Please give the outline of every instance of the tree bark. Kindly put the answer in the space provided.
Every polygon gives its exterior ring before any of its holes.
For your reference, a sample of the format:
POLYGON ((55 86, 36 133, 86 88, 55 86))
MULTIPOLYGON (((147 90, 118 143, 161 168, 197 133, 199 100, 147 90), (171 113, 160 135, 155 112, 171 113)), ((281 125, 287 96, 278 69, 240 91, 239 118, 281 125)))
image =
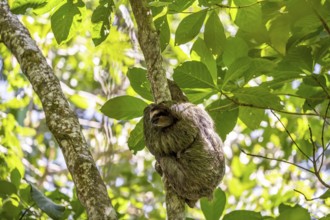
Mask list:
POLYGON ((151 12, 147 6, 148 6, 147 0, 130 0, 131 7, 138 27, 138 40, 142 51, 144 55, 148 73, 148 78, 151 84, 152 90, 153 95, 155 103, 159 103, 163 101, 171 100, 170 90, 169 89, 166 76, 166 72, 163 66, 160 46, 159 39, 157 31, 154 26, 151 12))
POLYGON ((8 4, 6 0, 0 0, 0 39, 14 55, 20 64, 22 70, 32 84, 34 90, 42 102, 43 108, 45 112, 47 125, 57 141, 63 153, 69 171, 76 186, 78 198, 86 209, 89 219, 116 219, 116 213, 112 205, 105 185, 98 171, 80 127, 77 116, 70 108, 68 103, 61 89, 59 81, 56 77, 36 44, 32 39, 28 31, 20 22, 17 17, 10 12, 8 4))
MULTIPOLYGON (((148 78, 151 84, 153 96, 156 103, 159 103, 163 101, 171 100, 171 96, 167 81, 165 68, 164 70, 163 66, 159 38, 157 31, 154 26, 153 22, 153 18, 150 9, 148 8, 148 4, 147 0, 130 0, 131 7, 138 27, 138 40, 142 51, 144 55, 147 67, 148 73, 148 78)), ((166 193, 166 198, 167 218, 170 220, 178 220, 185 219, 185 202, 182 198, 178 196, 168 184, 166 179, 163 175, 163 180, 164 186, 166 193)))

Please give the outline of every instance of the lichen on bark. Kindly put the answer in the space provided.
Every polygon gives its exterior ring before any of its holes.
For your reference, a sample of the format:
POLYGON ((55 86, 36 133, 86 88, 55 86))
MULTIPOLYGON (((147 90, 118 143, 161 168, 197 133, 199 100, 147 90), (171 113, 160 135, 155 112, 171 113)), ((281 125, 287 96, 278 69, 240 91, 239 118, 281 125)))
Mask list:
MULTIPOLYGON (((158 33, 154 26, 151 11, 148 7, 148 0, 130 0, 131 7, 138 27, 138 40, 145 59, 146 64, 148 73, 148 78, 150 82, 155 103, 159 103, 165 101, 171 100, 171 96, 166 77, 166 72, 163 66, 163 59, 161 54, 160 43, 158 33)), ((167 218, 170 220, 178 220, 185 219, 185 204, 184 200, 175 193, 172 188, 168 186, 167 181, 165 177, 163 177, 163 181, 166 194, 166 200, 167 218)))
POLYGON ((82 133, 80 125, 77 116, 71 109, 61 89, 59 81, 56 77, 36 44, 32 39, 28 31, 15 16, 10 11, 6 0, 0 0, 0 39, 12 53, 18 61, 24 74, 25 74, 32 85, 35 92, 41 100, 46 117, 47 125, 57 141, 62 151, 69 171, 74 181, 79 199, 86 209, 89 219, 116 219, 116 213, 111 204, 106 187, 100 175, 90 152, 86 141, 82 133))

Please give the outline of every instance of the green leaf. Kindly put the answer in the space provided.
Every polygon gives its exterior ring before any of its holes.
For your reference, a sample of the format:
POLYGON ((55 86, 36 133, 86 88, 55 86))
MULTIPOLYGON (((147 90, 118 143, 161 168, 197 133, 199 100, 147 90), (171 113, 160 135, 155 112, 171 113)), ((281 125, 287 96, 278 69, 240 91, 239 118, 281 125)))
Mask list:
POLYGON ((189 15, 183 19, 182 20, 177 28, 175 35, 175 45, 178 45, 189 42, 191 40, 199 33, 206 16, 207 12, 207 10, 202 10, 200 11, 189 15))
POLYGON ((19 190, 20 199, 26 203, 29 204, 32 202, 32 197, 30 191, 31 193, 31 186, 29 185, 30 184, 22 183, 19 190))
POLYGON ((199 4, 199 5, 208 7, 213 5, 216 4, 220 4, 224 1, 220 0, 198 0, 199 4))
POLYGON ((178 0, 173 0, 171 4, 168 7, 168 13, 170 14, 174 13, 173 14, 184 11, 186 9, 190 6, 196 1, 194 0, 184 0, 186 1, 178 0))
POLYGON ((60 5, 64 3, 63 2, 66 0, 48 0, 45 5, 39 8, 34 9, 33 12, 34 14, 39 15, 44 14, 50 12, 55 8, 60 5))
POLYGON ((20 173, 17 168, 16 168, 12 170, 10 174, 10 178, 11 182, 12 183, 16 186, 17 190, 19 188, 21 179, 22 177, 20 173))
POLYGON ((34 9, 42 7, 46 5, 47 4, 47 0, 15 0, 12 5, 11 8, 12 13, 17 14, 22 14, 26 13, 27 9, 31 8, 34 9))
POLYGON ((143 128, 143 119, 141 119, 136 125, 135 127, 130 133, 128 140, 128 146, 131 151, 132 149, 134 154, 135 154, 139 151, 143 149, 145 146, 143 128))
POLYGON ((319 219, 320 220, 330 220, 330 214, 326 216, 319 219))
POLYGON ((209 17, 205 25, 204 38, 206 44, 211 51, 214 55, 220 55, 222 52, 226 44, 226 38, 223 26, 219 18, 218 14, 213 11, 209 17))
POLYGON ((92 39, 95 46, 96 46, 102 43, 108 36, 110 32, 110 30, 111 14, 113 10, 114 4, 113 0, 102 0, 104 1, 100 1, 100 5, 96 7, 96 8, 93 12, 91 19, 92 25, 92 39))
POLYGON ((149 2, 148 5, 154 7, 161 7, 166 6, 170 4, 170 2, 155 1, 151 2, 149 2))
POLYGON ((161 51, 164 51, 168 45, 170 40, 170 30, 169 25, 167 19, 167 15, 163 15, 165 16, 160 17, 154 21, 155 26, 159 32, 160 43, 161 51))
POLYGON ((243 30, 247 32, 258 32, 262 25, 262 17, 261 8, 259 4, 250 5, 256 2, 256 0, 234 0, 235 4, 238 6, 251 5, 248 7, 244 7, 239 9, 236 16, 235 21, 240 30, 243 30))
POLYGON ((119 96, 109 100, 102 106, 101 111, 103 113, 109 117, 112 118, 119 120, 128 120, 142 116, 144 108, 147 106, 147 103, 138 98, 130 96, 119 96))
POLYGON ((131 87, 133 88, 135 92, 145 99, 152 101, 153 99, 152 95, 151 94, 151 88, 150 83, 147 79, 147 72, 145 69, 139 68, 137 68, 133 67, 135 68, 130 68, 127 73, 128 78, 130 82, 131 87))
POLYGON ((22 208, 19 203, 19 199, 15 196, 13 196, 3 201, 1 207, 1 212, 0 216, 3 217, 0 219, 19 219, 17 218, 19 215, 20 211, 22 211, 22 208))
POLYGON ((290 31, 290 24, 288 15, 283 15, 282 13, 282 15, 278 17, 270 23, 269 33, 271 44, 275 49, 283 55, 287 54, 286 53, 286 45, 290 35, 289 33, 290 31))
POLYGON ((238 99, 241 104, 245 104, 265 108, 277 109, 276 110, 282 109, 282 105, 280 104, 280 100, 278 96, 272 94, 266 89, 259 87, 250 87, 246 88, 240 88, 233 91, 234 97, 238 99))
POLYGON ((262 220, 262 217, 260 213, 258 212, 243 210, 237 210, 229 213, 224 216, 223 220, 262 220))
POLYGON ((257 109, 241 106, 239 108, 239 117, 246 126, 252 130, 259 128, 261 122, 264 118, 265 114, 265 111, 262 109, 257 109))
POLYGON ((82 0, 78 0, 77 4, 72 2, 73 1, 69 1, 62 5, 60 5, 52 15, 51 18, 51 26, 56 40, 58 44, 61 44, 66 42, 70 40, 76 33, 79 29, 83 18, 85 13, 85 5, 83 1, 82 0))
POLYGON ((207 68, 203 63, 196 61, 189 61, 184 63, 175 69, 174 72, 173 77, 175 82, 182 88, 214 88, 215 86, 211 75, 207 68))
POLYGON ((15 184, 12 183, 4 180, 0 180, 0 197, 5 198, 9 195, 14 194, 18 193, 17 192, 17 189, 15 185, 15 184))
POLYGON ((319 198, 324 199, 326 199, 330 197, 330 190, 328 189, 325 193, 320 196, 319 198))
POLYGON ((295 47, 290 49, 287 54, 283 60, 279 65, 281 69, 285 70, 302 71, 309 74, 313 72, 313 63, 312 52, 311 48, 309 48, 305 46, 298 46, 300 47, 295 47))
POLYGON ((53 201, 48 198, 35 187, 34 185, 30 184, 31 188, 31 194, 32 198, 39 208, 44 212, 50 217, 54 219, 58 219, 61 218, 64 213, 65 209, 65 207, 54 203, 53 201))
POLYGON ((217 78, 217 66, 216 61, 213 56, 209 49, 207 47, 203 39, 199 38, 195 41, 195 42, 191 50, 192 56, 192 57, 196 54, 199 58, 207 67, 209 71, 210 72, 214 82, 216 82, 217 78))
POLYGON ((210 115, 213 119, 215 123, 217 133, 218 133, 223 141, 225 141, 227 134, 229 134, 234 128, 237 122, 238 116, 238 112, 239 114, 238 108, 234 103, 227 99, 223 100, 218 100, 212 103, 206 107, 206 108, 210 115))
POLYGON ((206 220, 219 220, 221 215, 222 215, 226 202, 226 196, 224 192, 219 188, 217 188, 214 193, 214 197, 212 201, 210 201, 206 198, 202 198, 200 201, 201 207, 202 210, 206 220))
POLYGON ((215 91, 209 88, 205 88, 207 89, 183 89, 183 91, 188 98, 188 99, 191 103, 198 104, 202 102, 212 96, 212 95, 216 94, 215 91))
POLYGON ((290 83, 296 79, 302 78, 304 74, 300 73, 302 72, 294 71, 274 71, 268 74, 268 76, 270 76, 274 79, 270 81, 264 82, 259 86, 262 87, 263 87, 267 89, 276 89, 280 88, 289 83, 290 83))
POLYGON ((233 62, 229 67, 227 73, 226 71, 225 77, 222 86, 223 89, 226 86, 229 81, 235 82, 238 86, 242 86, 246 84, 247 82, 244 78, 245 73, 248 71, 251 65, 251 58, 247 57, 241 57, 233 62), (243 77, 243 81, 241 80, 243 77))
POLYGON ((303 208, 299 205, 295 205, 294 207, 288 206, 286 205, 281 207, 282 203, 280 206, 280 214, 277 218, 277 220, 288 220, 286 219, 295 220, 311 220, 311 217, 307 210, 303 208))
POLYGON ((228 67, 229 66, 236 60, 241 57, 247 57, 248 53, 248 46, 244 40, 238 37, 232 38, 233 37, 229 38, 228 38, 224 48, 223 59, 224 64, 228 67))

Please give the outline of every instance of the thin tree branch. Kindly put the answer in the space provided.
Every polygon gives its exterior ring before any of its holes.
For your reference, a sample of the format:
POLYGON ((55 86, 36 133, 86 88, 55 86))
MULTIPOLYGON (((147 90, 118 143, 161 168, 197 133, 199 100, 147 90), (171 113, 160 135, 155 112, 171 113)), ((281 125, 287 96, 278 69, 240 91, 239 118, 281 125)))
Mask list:
POLYGON ((319 199, 319 197, 316 198, 308 199, 305 194, 300 191, 296 189, 294 189, 294 191, 304 196, 305 200, 307 201, 311 201, 319 199))
POLYGON ((322 24, 327 33, 330 35, 330 28, 325 20, 318 12, 313 6, 311 3, 313 11, 318 18, 322 24))
MULTIPOLYGON (((322 115, 310 104, 308 100, 306 100, 307 105, 312 109, 313 109, 313 110, 318 116, 322 118, 322 119, 327 119, 327 114, 323 115, 322 115)), ((324 122, 329 125, 330 125, 330 123, 326 120, 324 122)))
POLYGON ((249 156, 261 158, 269 160, 281 162, 289 164, 297 167, 305 171, 310 173, 315 174, 314 172, 306 168, 289 161, 284 160, 282 159, 272 158, 265 156, 249 153, 248 153, 241 148, 240 147, 240 151, 245 154, 249 156))
MULTIPOLYGON (((168 85, 166 76, 166 72, 163 66, 160 45, 159 37, 157 31, 154 26, 153 22, 153 18, 150 10, 148 7, 148 0, 130 0, 131 7, 138 27, 138 40, 144 56, 147 67, 148 73, 148 78, 150 82, 152 89, 154 100, 157 103, 168 100, 171 100, 171 96, 168 85)), ((164 186, 166 192, 166 196, 167 218, 170 220, 178 220, 185 219, 185 201, 175 193, 172 187, 168 186, 167 181, 165 176, 163 176, 163 180, 164 186)))
POLYGON ((312 136, 312 131, 310 127, 309 128, 310 136, 310 140, 312 144, 313 148, 313 159, 312 164, 313 162, 314 171, 315 175, 317 178, 321 183, 323 185, 328 188, 330 188, 330 185, 324 182, 325 181, 321 178, 319 170, 317 168, 317 162, 315 154, 316 148, 315 142, 314 141, 312 137, 313 135, 312 136))
POLYGON ((24 211, 20 216, 19 220, 23 220, 24 216, 30 211, 30 209, 36 204, 34 203, 31 205, 26 209, 24 211))
POLYGON ((310 161, 313 162, 311 158, 301 149, 293 138, 292 136, 283 123, 280 119, 274 112, 275 111, 271 110, 272 113, 277 119, 285 130, 288 135, 289 136, 291 140, 299 151, 310 161))
POLYGON ((78 198, 86 209, 89 219, 116 219, 116 213, 112 205, 105 185, 101 177, 89 150, 76 115, 70 108, 68 103, 61 89, 60 83, 50 66, 47 63, 45 58, 31 37, 27 29, 21 24, 16 15, 13 15, 10 11, 6 0, 0 0, 0 36, 7 48, 11 51, 18 61, 23 72, 27 77, 41 101, 45 112, 47 125, 57 141, 63 153, 67 165, 76 187, 78 198))
MULTIPOLYGON (((301 116, 316 116, 326 118, 330 118, 330 116, 325 115, 321 115, 317 113, 306 113, 296 112, 292 112, 276 109, 269 107, 262 106, 258 106, 251 104, 246 103, 242 103, 230 97, 226 94, 222 92, 220 93, 225 96, 228 99, 237 105, 240 106, 248 107, 253 108, 266 110, 266 109, 274 111, 285 114, 301 116)), ((222 107, 216 107, 218 108, 213 108, 212 110, 222 109, 222 107)))
MULTIPOLYGON (((323 147, 322 151, 321 156, 322 154, 321 159, 321 163, 319 167, 318 172, 320 171, 323 165, 325 152, 327 148, 325 145, 324 136, 325 127, 327 120, 326 118, 323 118, 323 123, 321 135, 321 139, 322 149, 323 147)), ((326 116, 327 114, 330 106, 330 102, 329 100, 325 113, 326 116)), ((318 160, 317 158, 316 162, 318 160)))

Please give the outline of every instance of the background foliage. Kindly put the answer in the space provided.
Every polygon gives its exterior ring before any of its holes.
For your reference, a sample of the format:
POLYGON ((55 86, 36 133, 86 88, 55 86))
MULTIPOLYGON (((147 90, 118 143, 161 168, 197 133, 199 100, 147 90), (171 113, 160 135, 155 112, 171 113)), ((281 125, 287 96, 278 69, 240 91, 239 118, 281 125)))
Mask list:
MULTIPOLYGON (((194 219, 300 219, 330 219, 329 212, 329 156, 330 50, 330 1, 326 0, 199 0, 175 1, 150 1, 156 27, 159 31, 165 66, 169 77, 174 79, 193 103, 204 105, 215 121, 218 133, 225 142, 224 148, 227 160, 227 172, 212 202, 203 198, 197 208, 187 210, 187 217, 194 219)), ((153 170, 153 158, 144 148, 140 118, 143 109, 152 99, 142 56, 137 43, 133 19, 127 1, 102 0, 98 1, 67 0, 11 0, 10 4, 13 12, 18 14, 43 52, 62 84, 64 92, 78 115, 86 137, 105 181, 109 187, 109 194, 120 217, 124 219, 165 219, 163 190, 160 178, 153 170)), ((24 215, 24 219, 47 219, 47 214, 52 217, 80 219, 88 218, 76 197, 73 184, 56 143, 46 126, 41 104, 15 60, 4 46, 0 45, 0 216, 6 219, 17 219, 24 215), (43 208, 40 201, 51 204, 51 210, 43 208)))

